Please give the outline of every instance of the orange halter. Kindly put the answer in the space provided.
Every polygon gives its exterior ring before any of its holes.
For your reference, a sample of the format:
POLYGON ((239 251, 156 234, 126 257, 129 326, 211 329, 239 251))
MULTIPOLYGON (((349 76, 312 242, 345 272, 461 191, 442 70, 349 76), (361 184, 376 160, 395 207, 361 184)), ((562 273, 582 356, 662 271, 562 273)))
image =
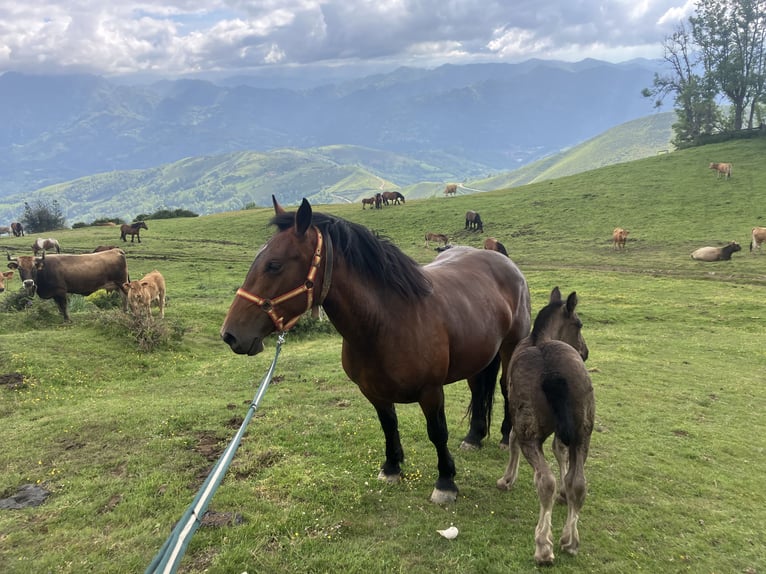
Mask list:
MULTIPOLYGON (((271 299, 263 298, 248 292, 241 288, 237 290, 237 295, 258 305, 271 319, 275 326, 277 331, 283 332, 288 330, 295 325, 302 315, 313 307, 314 296, 313 292, 314 286, 314 279, 322 259, 321 254, 324 242, 322 232, 315 226, 317 237, 317 243, 313 258, 306 279, 303 284, 288 292, 271 299), (278 316, 274 308, 275 306, 301 294, 307 292, 307 306, 305 310, 285 323, 283 317, 278 316)), ((328 242, 326 251, 325 272, 322 291, 320 295, 320 299, 317 304, 321 304, 326 297, 330 284, 330 276, 332 268, 332 257, 331 242, 328 242)))

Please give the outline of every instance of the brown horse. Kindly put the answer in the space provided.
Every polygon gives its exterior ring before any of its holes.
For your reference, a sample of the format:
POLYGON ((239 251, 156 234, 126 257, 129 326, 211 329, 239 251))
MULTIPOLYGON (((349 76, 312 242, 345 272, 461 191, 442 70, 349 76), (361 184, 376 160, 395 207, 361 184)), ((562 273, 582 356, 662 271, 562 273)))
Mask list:
POLYGON ((448 243, 448 235, 442 234, 429 232, 425 234, 425 247, 430 247, 430 241, 435 241, 441 243, 446 246, 448 243))
POLYGON ((33 244, 32 249, 35 256, 37 256, 39 252, 44 251, 51 250, 55 250, 58 255, 61 250, 60 244, 57 239, 51 238, 37 238, 33 244))
POLYGON ((138 221, 130 224, 122 224, 120 228, 121 232, 121 240, 126 241, 126 236, 131 234, 131 243, 133 243, 135 238, 138 238, 138 242, 141 243, 140 234, 140 229, 149 230, 144 221, 138 221))
POLYGON ((535 532, 535 559, 538 564, 551 564, 554 559, 551 531, 551 516, 557 480, 545 459, 542 447, 545 440, 555 432, 552 448, 559 465, 562 488, 560 496, 568 504, 568 514, 560 541, 562 550, 574 555, 579 547, 578 518, 586 496, 584 469, 594 422, 595 404, 592 383, 584 363, 588 355, 588 348, 581 334, 582 324, 576 313, 577 295, 573 291, 564 303, 558 287, 552 290, 549 304, 541 310, 536 319, 531 334, 518 345, 511 360, 509 401, 512 424, 510 439, 510 459, 505 473, 497 482, 498 489, 509 490, 517 478, 520 449, 534 470, 534 480, 540 501, 539 519, 535 532))
MULTIPOLYGON (((449 450, 443 385, 467 378, 472 393, 470 427, 463 444, 477 447, 487 434, 498 370, 502 363, 503 379, 514 348, 530 332, 530 294, 523 274, 511 260, 495 252, 458 246, 439 254, 433 262, 422 267, 390 242, 360 225, 329 215, 314 212, 305 198, 297 212, 286 213, 273 197, 276 216, 271 221, 279 229, 258 253, 224 320, 220 335, 235 353, 254 355, 262 351, 264 338, 273 332, 288 330, 311 307, 321 304, 342 338, 342 364, 346 373, 375 408, 385 436, 385 459, 378 478, 388 481, 400 480, 403 456, 395 404, 418 402, 426 418, 428 435, 437 450, 439 476, 430 500, 439 503, 456 500, 455 465, 449 450)), ((507 404, 502 434, 510 433, 507 404)))
POLYGON ((366 205, 370 205, 372 209, 373 208, 375 207, 376 199, 375 196, 368 198, 363 198, 361 202, 362 202, 362 206, 364 210, 366 206, 366 205))
POLYGON ((485 249, 497 251, 501 253, 506 256, 508 256, 508 253, 503 243, 492 237, 485 239, 483 246, 485 249))
POLYGON ((14 222, 12 223, 11 224, 11 229, 13 233, 14 237, 20 237, 25 235, 23 225, 19 222, 14 222))
POLYGON ((447 197, 451 195, 456 195, 458 187, 457 184, 451 183, 453 184, 447 184, 444 191, 444 195, 447 197))
POLYGON ((405 197, 400 192, 396 191, 386 191, 381 193, 384 205, 389 205, 389 203, 394 205, 405 204, 405 197))
POLYGON ((483 233, 483 222, 479 213, 472 210, 466 211, 465 220, 465 229, 476 230, 483 233))

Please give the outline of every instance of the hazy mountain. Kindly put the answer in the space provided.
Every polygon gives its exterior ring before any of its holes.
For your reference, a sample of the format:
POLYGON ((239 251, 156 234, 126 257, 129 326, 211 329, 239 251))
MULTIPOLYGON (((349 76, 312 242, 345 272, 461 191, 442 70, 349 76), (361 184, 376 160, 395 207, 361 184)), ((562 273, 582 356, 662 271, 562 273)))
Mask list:
POLYGON ((453 179, 479 178, 493 172, 508 171, 597 135, 615 125, 651 113, 651 104, 640 95, 641 88, 650 86, 657 63, 640 60, 617 65, 593 60, 571 63, 532 60, 518 64, 445 65, 432 70, 408 68, 354 79, 339 76, 323 83, 318 75, 308 79, 266 76, 218 80, 182 80, 128 84, 88 75, 41 76, 7 73, 0 76, 0 198, 97 173, 152 168, 186 158, 244 151, 262 152, 284 148, 309 148, 340 144, 372 148, 397 154, 422 162, 453 179))

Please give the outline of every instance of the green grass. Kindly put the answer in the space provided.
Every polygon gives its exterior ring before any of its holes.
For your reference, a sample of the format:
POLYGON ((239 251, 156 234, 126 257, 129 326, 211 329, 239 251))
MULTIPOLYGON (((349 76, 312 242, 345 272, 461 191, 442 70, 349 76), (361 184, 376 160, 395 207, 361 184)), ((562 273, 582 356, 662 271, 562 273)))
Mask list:
MULTIPOLYGON (((452 242, 479 246, 486 235, 500 238, 528 278, 536 312, 555 285, 578 292, 597 403, 596 429, 586 470, 590 490, 581 517, 581 551, 576 558, 557 553, 556 572, 760 572, 766 563, 763 412, 766 363, 762 334, 766 256, 747 253, 750 227, 763 223, 764 140, 754 140, 698 148, 528 186, 475 195, 415 201, 382 210, 362 210, 360 205, 314 206, 366 225, 386 235, 422 263, 435 255, 422 245, 425 231, 448 233, 452 242), (738 239, 745 249, 728 262, 702 264, 688 258, 693 248, 738 239), (485 221, 484 236, 462 230, 465 210, 477 209, 485 221), (718 181, 706 164, 721 160, 735 164, 732 181, 718 181), (631 231, 625 252, 613 251, 610 230, 619 225, 631 231)), ((39 508, 0 511, 0 572, 141 572, 146 568, 236 430, 273 355, 274 339, 255 359, 234 355, 217 335, 227 309, 257 250, 270 237, 270 210, 258 209, 194 218, 150 222, 141 244, 125 244, 132 278, 158 268, 168 283, 167 325, 182 336, 148 354, 121 326, 118 309, 100 309, 87 297, 73 303, 72 324, 63 324, 51 302, 36 300, 29 310, 1 313, 0 374, 22 372, 26 386, 12 391, 1 386, 0 496, 8 496, 24 483, 41 483, 52 493, 39 508)), ((276 374, 210 510, 242 515, 242 525, 199 528, 188 549, 181 572, 534 572, 533 535, 538 509, 530 467, 523 462, 518 483, 510 494, 494 488, 507 463, 507 453, 497 448, 499 411, 485 449, 470 453, 456 448, 467 428, 463 415, 470 395, 462 381, 447 387, 447 414, 460 494, 457 503, 442 507, 427 501, 436 477, 435 458, 418 405, 400 405, 400 428, 406 456, 404 482, 385 486, 375 479, 383 456, 383 438, 374 411, 340 367, 340 337, 304 327, 287 336, 276 374), (443 540, 435 531, 455 524, 461 532, 454 541, 443 540)), ((119 241, 115 229, 86 228, 55 233, 65 250, 83 250, 119 241)), ((29 253, 30 238, 0 238, 0 246, 15 254, 29 253)), ((564 522, 565 508, 556 506, 553 519, 556 538, 564 522)), ((8 290, 20 288, 15 277, 8 290)))

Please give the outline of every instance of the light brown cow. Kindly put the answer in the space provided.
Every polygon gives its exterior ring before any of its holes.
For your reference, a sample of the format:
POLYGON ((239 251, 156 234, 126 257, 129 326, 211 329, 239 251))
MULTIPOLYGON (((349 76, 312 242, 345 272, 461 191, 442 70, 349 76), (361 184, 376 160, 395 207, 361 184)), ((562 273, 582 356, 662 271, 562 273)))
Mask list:
POLYGON ((0 272, 0 292, 3 292, 5 289, 5 285, 6 281, 10 281, 14 275, 14 271, 10 271, 6 272, 0 272))
POLYGON ((757 227, 752 228, 751 236, 750 251, 752 252, 756 249, 760 249, 763 242, 766 241, 766 227, 757 227))
POLYGON ((445 196, 456 195, 457 193, 457 184, 451 183, 453 184, 447 184, 445 188, 444 193, 445 196))
POLYGON ((159 308, 161 318, 164 318, 166 287, 164 278, 159 271, 153 270, 138 281, 131 281, 124 284, 127 294, 128 303, 131 310, 136 316, 142 316, 147 317, 151 316, 151 305, 156 303, 159 308))
POLYGON ((613 230, 613 249, 621 249, 625 247, 627 238, 629 231, 624 229, 620 227, 618 227, 613 230))
POLYGON ((727 179, 731 178, 732 168, 732 164, 730 163, 711 162, 709 165, 709 169, 716 170, 717 174, 717 179, 723 176, 727 179))

